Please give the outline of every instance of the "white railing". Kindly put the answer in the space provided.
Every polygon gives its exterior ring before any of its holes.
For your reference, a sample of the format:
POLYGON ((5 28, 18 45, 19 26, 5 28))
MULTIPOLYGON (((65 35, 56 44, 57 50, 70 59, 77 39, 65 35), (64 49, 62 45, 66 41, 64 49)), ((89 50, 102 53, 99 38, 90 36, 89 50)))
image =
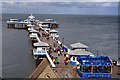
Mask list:
POLYGON ((56 67, 52 60, 48 54, 48 52, 46 55, 48 59, 52 66, 52 67, 56 67))

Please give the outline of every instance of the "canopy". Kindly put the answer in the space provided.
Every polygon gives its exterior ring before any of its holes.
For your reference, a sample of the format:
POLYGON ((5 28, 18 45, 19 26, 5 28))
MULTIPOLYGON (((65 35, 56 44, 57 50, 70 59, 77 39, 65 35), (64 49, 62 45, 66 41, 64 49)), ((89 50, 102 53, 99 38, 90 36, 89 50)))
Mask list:
POLYGON ((76 49, 71 51, 70 51, 66 54, 73 55, 94 55, 92 53, 81 49, 76 49))
POLYGON ((36 47, 39 47, 37 46, 42 47, 49 47, 49 44, 44 42, 39 42, 32 44, 36 47))
POLYGON ((30 33, 31 31, 31 33, 34 32, 40 32, 34 29, 31 29, 30 33))
POLYGON ((73 48, 87 48, 89 47, 79 42, 77 43, 76 43, 69 45, 73 48))
POLYGON ((30 37, 38 37, 37 33, 32 33, 31 32, 30 37))
POLYGON ((48 32, 52 33, 57 33, 58 31, 53 29, 48 32))

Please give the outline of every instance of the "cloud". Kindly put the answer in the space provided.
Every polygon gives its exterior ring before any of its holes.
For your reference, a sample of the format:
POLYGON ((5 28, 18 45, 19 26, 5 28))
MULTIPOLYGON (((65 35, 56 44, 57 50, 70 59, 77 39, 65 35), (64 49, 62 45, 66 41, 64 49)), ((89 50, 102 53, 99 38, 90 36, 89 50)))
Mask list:
POLYGON ((101 6, 106 7, 112 6, 111 5, 111 3, 105 3, 101 6))
POLYGON ((116 2, 52 2, 47 5, 51 6, 62 7, 74 7, 83 8, 87 8, 100 7, 117 7, 118 5, 118 3, 116 2))
POLYGON ((2 2, 2 9, 3 13, 8 13, 6 12, 13 13, 31 13, 46 14, 82 14, 80 13, 84 14, 82 13, 93 14, 99 12, 99 13, 104 14, 105 11, 108 14, 117 14, 117 10, 115 9, 118 9, 117 2, 11 2, 13 3, 9 2, 2 2), (114 9, 116 10, 113 10, 114 9))
POLYGON ((1 0, 4 2, 8 2, 12 1, 19 2, 119 2, 119 0, 30 0, 32 1, 28 0, 1 0))

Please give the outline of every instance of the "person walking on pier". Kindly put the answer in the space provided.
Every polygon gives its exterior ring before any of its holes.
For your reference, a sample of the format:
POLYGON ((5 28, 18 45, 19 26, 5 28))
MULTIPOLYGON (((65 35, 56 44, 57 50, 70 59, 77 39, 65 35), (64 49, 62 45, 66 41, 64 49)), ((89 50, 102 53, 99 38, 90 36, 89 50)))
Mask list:
POLYGON ((55 65, 55 58, 52 59, 52 60, 55 65))
POLYGON ((58 56, 60 56, 60 51, 58 51, 58 56))
POLYGON ((56 57, 55 60, 55 64, 59 65, 57 64, 59 64, 58 57, 56 57))
POLYGON ((64 58, 64 62, 66 66, 69 62, 69 58, 65 53, 64 58))

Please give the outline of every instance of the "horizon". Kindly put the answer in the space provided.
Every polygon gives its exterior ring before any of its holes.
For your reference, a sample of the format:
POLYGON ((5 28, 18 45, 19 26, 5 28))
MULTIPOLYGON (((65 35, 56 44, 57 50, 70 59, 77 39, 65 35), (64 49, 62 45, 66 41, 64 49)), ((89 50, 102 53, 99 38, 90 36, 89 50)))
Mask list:
MULTIPOLYGON (((106 15, 102 14, 45 14, 35 13, 31 15, 75 15, 86 16, 119 16, 117 15, 116 15, 112 14, 114 15, 110 14, 106 15)), ((30 13, 2 13, 2 15, 6 14, 10 14, 10 15, 14 14, 21 15, 30 15, 32 14, 30 13)))

